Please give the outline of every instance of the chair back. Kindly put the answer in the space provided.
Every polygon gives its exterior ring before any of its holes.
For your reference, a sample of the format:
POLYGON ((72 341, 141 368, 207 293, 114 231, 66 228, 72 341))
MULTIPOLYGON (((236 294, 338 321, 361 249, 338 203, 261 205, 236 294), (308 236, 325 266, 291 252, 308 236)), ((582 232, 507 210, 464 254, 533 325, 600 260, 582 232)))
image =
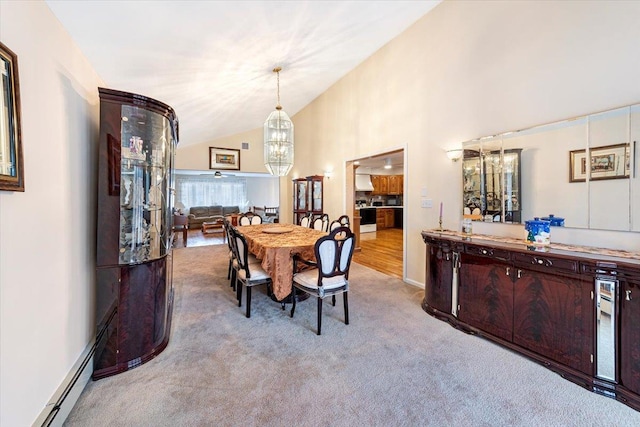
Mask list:
MULTIPOLYGON (((223 219, 223 227, 229 249, 233 252, 232 242, 233 236, 231 231, 233 227, 230 221, 225 217, 223 219)), ((234 255, 235 257, 235 252, 234 255)))
POLYGON ((323 231, 327 232, 329 228, 329 219, 328 214, 322 214, 314 219, 312 223, 312 228, 317 229, 315 230, 323 231))
POLYGON ((173 218, 173 225, 174 229, 182 229, 182 228, 187 226, 188 224, 188 216, 186 215, 174 215, 173 218))
POLYGON ((341 275, 348 279, 349 270, 355 242, 355 237, 352 231, 346 227, 338 227, 332 231, 329 235, 321 237, 315 244, 315 252, 318 268, 318 286, 321 287, 323 279, 341 275))
POLYGON ((264 221, 262 221, 262 217, 259 215, 253 215, 250 219, 250 224, 252 225, 256 224, 260 224, 264 221))
POLYGON ((350 219, 348 215, 343 215, 339 217, 337 221, 339 221, 341 225, 350 228, 350 219))
POLYGON ((309 228, 311 225, 311 215, 309 214, 307 214, 301 218, 300 221, 300 226, 309 228))
POLYGON ((340 220, 335 220, 331 222, 329 227, 329 231, 332 231, 337 228, 342 226, 342 224, 338 221, 340 220))
POLYGON ((241 215, 238 220, 238 224, 241 226, 251 225, 252 221, 252 219, 251 219, 254 215, 250 213, 245 213, 241 215))
POLYGON ((250 278, 250 275, 248 259, 248 248, 245 237, 239 232, 235 228, 231 228, 231 231, 233 242, 232 244, 234 253, 240 269, 244 270, 247 278, 250 278))

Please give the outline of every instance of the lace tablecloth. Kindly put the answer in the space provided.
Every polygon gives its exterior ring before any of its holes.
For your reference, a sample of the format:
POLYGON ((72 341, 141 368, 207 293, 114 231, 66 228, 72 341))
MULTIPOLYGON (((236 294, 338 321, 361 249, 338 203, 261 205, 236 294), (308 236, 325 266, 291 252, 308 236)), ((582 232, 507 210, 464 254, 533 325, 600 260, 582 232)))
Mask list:
POLYGON ((271 276, 273 284, 273 292, 278 300, 284 299, 291 293, 292 287, 293 265, 293 254, 299 254, 307 260, 315 260, 314 249, 316 241, 327 233, 304 227, 288 224, 260 224, 258 225, 240 226, 236 229, 245 236, 249 251, 255 255, 261 262, 262 268, 271 276))

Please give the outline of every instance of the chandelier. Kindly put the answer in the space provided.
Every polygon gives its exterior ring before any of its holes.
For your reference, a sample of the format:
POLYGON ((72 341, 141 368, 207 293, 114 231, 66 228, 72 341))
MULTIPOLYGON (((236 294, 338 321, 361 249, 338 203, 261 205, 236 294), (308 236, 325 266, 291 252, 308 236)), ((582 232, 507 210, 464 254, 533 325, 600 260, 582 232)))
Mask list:
POLYGON ((286 112, 283 111, 280 103, 279 80, 279 73, 283 68, 277 67, 272 70, 277 74, 277 103, 276 108, 268 117, 264 123, 264 160, 265 166, 271 175, 280 176, 286 176, 293 166, 294 152, 294 126, 286 112))

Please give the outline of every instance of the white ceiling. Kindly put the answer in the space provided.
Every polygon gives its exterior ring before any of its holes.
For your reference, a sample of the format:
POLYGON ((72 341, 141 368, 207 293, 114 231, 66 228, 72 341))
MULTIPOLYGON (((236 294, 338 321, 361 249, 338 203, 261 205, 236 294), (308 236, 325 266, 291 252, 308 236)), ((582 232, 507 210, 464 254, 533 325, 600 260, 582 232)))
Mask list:
POLYGON ((180 146, 195 144, 262 127, 264 121, 277 104, 277 81, 273 68, 280 65, 280 96, 283 109, 291 116, 298 112, 347 73, 437 5, 441 0, 382 1, 215 1, 175 0, 157 1, 45 0, 109 88, 141 94, 162 101, 175 109, 180 121, 180 146))

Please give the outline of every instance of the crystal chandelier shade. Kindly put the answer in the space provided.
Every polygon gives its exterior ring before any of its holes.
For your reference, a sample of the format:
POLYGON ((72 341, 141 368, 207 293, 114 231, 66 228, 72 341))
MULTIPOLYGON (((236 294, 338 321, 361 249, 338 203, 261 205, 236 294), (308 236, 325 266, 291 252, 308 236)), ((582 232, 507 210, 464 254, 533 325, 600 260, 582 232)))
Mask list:
POLYGON ((277 176, 286 176, 293 167, 294 157, 294 126, 287 113, 283 111, 280 105, 279 84, 279 72, 282 68, 278 67, 272 70, 277 73, 278 91, 278 102, 275 110, 269 115, 264 123, 264 160, 265 166, 270 174, 277 176))

